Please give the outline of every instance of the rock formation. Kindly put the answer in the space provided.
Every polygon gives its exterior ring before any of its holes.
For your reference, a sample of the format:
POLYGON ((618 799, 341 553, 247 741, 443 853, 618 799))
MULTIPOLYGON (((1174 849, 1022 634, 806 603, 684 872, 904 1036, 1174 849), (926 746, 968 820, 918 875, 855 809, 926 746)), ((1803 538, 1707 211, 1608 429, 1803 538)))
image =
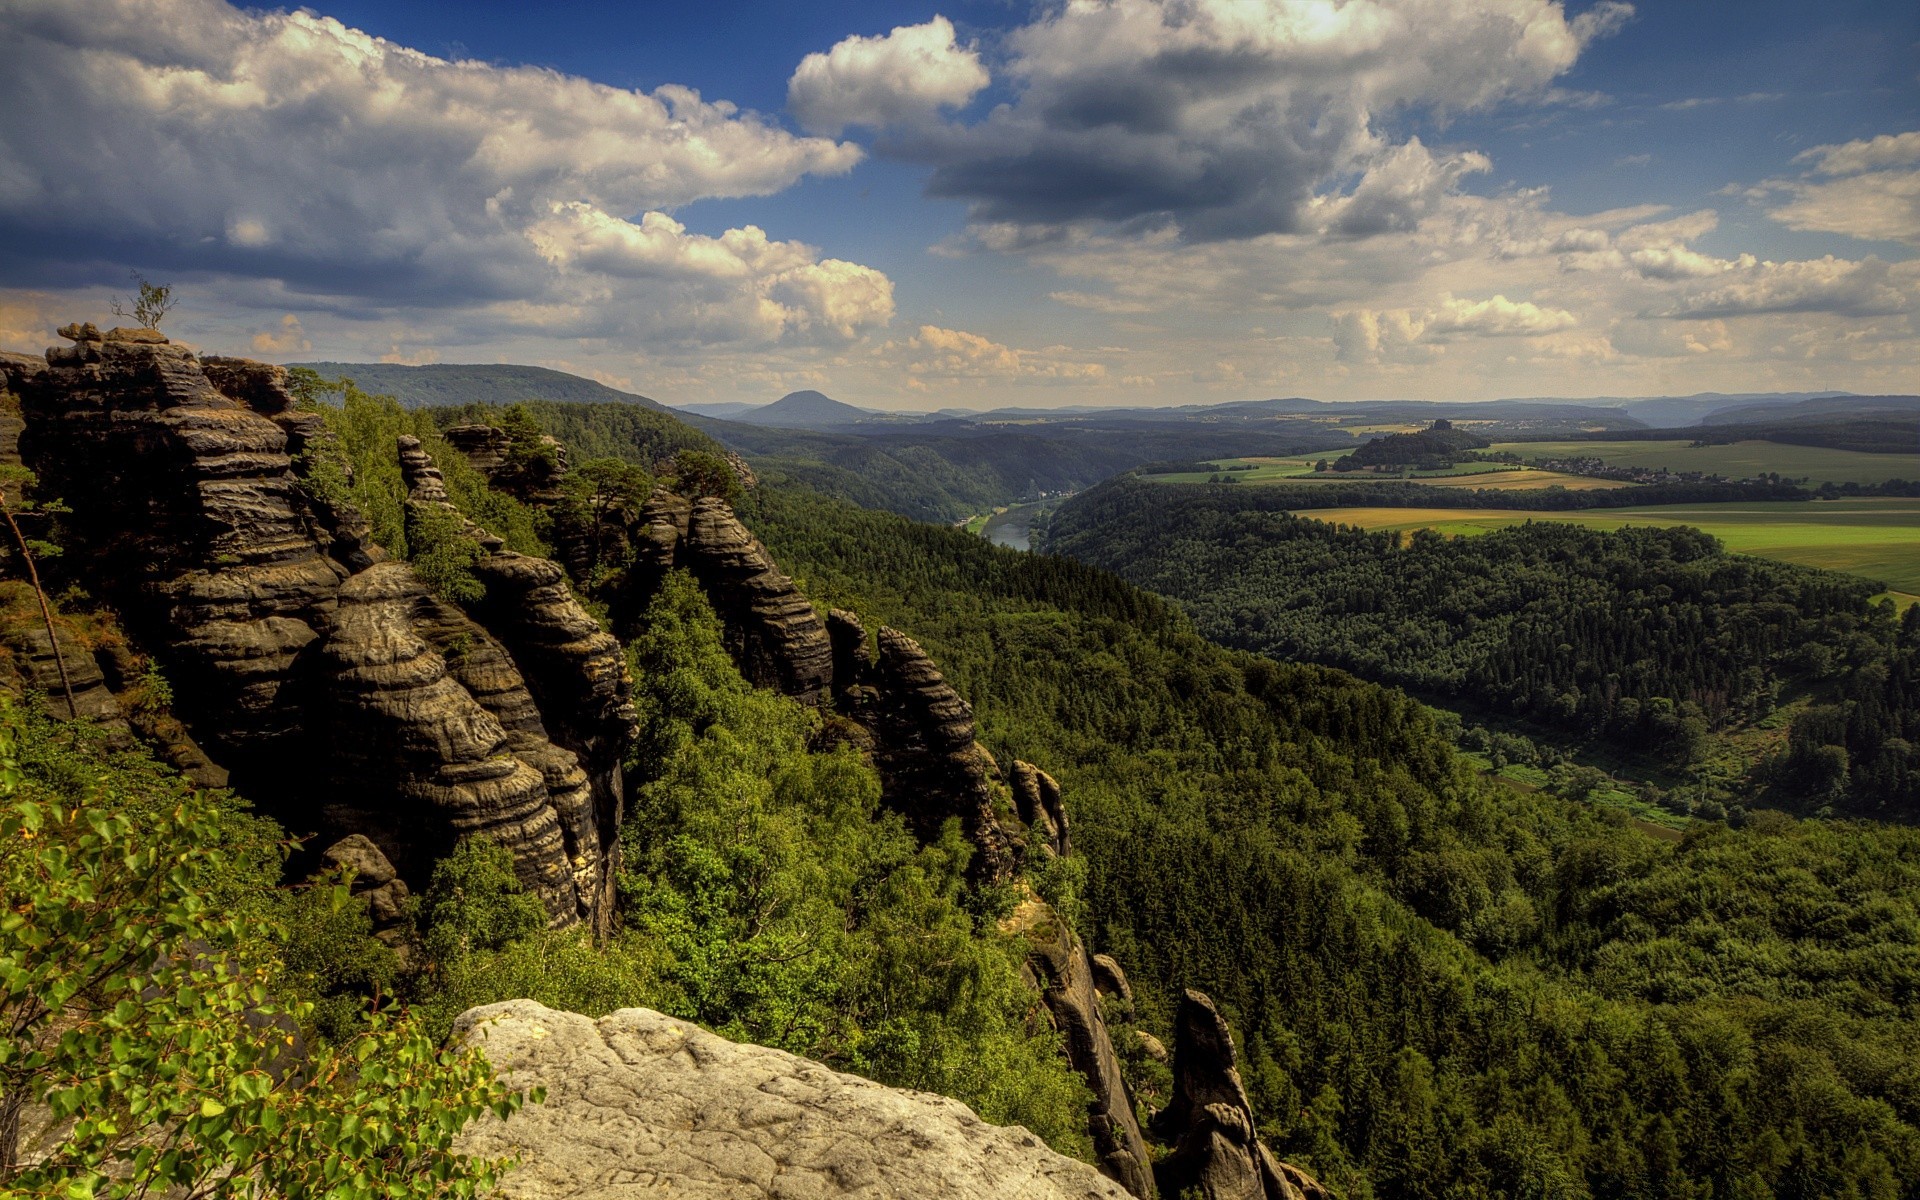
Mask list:
POLYGON ((350 871, 349 894, 366 906, 375 937, 391 946, 403 943, 407 923, 406 908, 410 892, 385 855, 364 835, 351 835, 329 847, 321 856, 325 868, 350 871))
POLYGON ((663 571, 676 567, 689 570, 705 590, 723 624, 728 648, 744 676, 755 686, 772 688, 809 704, 825 703, 831 674, 831 650, 827 632, 808 599, 778 567, 760 542, 741 524, 723 500, 704 498, 691 502, 663 488, 657 490, 640 516, 644 534, 633 586, 649 594, 663 571))
POLYGON ((1173 1151, 1154 1168, 1162 1194, 1176 1196, 1196 1192, 1207 1200, 1331 1200, 1323 1187, 1303 1172, 1278 1160, 1257 1136, 1255 1119, 1236 1065, 1236 1055, 1228 1025, 1206 994, 1188 989, 1179 1008, 1173 1061, 1174 1085, 1171 1101, 1151 1121, 1156 1134, 1173 1144, 1173 1151))
POLYGON ((62 331, 74 346, 47 351, 45 368, 33 373, 11 356, 0 367, 22 403, 22 456, 41 478, 41 491, 68 501, 69 554, 107 594, 136 642, 159 657, 202 744, 242 789, 297 833, 363 834, 414 882, 458 838, 485 834, 510 849, 522 881, 544 900, 556 925, 607 916, 610 831, 618 820, 618 762, 631 721, 617 644, 578 629, 585 612, 531 596, 550 581, 540 568, 509 563, 495 572, 525 605, 498 636, 428 591, 407 565, 389 561, 344 493, 311 474, 334 451, 323 420, 295 408, 281 368, 241 360, 200 358, 152 330, 112 330, 77 324, 62 331), (553 681, 555 737, 529 676, 553 681), (598 776, 578 764, 582 752, 593 754, 598 776))
MULTIPOLYGON (((485 552, 471 567, 485 592, 473 609, 489 637, 484 644, 468 643, 456 660, 456 672, 508 730, 514 753, 542 771, 561 822, 577 885, 604 917, 611 918, 624 790, 622 762, 638 725, 621 643, 599 625, 575 597, 560 564, 507 549, 502 540, 462 517, 465 530, 485 552)), ((458 513, 448 499, 442 474, 416 437, 402 436, 398 450, 409 506, 432 505, 458 513)))
POLYGON ((994 805, 997 767, 989 753, 976 740, 971 706, 959 696, 915 639, 884 625, 876 636, 877 656, 873 667, 875 759, 887 792, 924 837, 934 834, 949 817, 958 816, 979 857, 974 870, 988 879, 1007 879, 1013 870, 1012 841, 994 805))
POLYGON ((1096 970, 1082 942, 1046 903, 1031 897, 1008 919, 1007 928, 1026 934, 1030 945, 1027 967, 1056 1027, 1061 1031, 1070 1063, 1087 1083, 1093 1095, 1087 1123, 1104 1173, 1137 1197, 1150 1198, 1156 1195, 1151 1163, 1101 1008, 1095 984, 1096 970))
POLYGON ((647 1009, 623 1009, 597 1021, 520 1000, 470 1010, 456 1022, 456 1036, 482 1049, 510 1087, 545 1087, 546 1102, 525 1107, 505 1121, 485 1115, 464 1131, 459 1148, 467 1154, 519 1159, 499 1189, 505 1200, 540 1200, 658 1194, 718 1200, 796 1200, 819 1197, 910 1197, 937 1200, 1124 1200, 1126 1192, 1084 1164, 1056 1154, 1023 1128, 990 1126, 956 1100, 884 1087, 778 1050, 735 1043, 647 1009))
POLYGON ((1063 857, 1070 852, 1069 821, 1063 804, 1059 785, 1051 776, 1028 763, 1016 760, 1011 765, 1011 785, 1016 811, 1028 829, 1029 847, 1063 857))

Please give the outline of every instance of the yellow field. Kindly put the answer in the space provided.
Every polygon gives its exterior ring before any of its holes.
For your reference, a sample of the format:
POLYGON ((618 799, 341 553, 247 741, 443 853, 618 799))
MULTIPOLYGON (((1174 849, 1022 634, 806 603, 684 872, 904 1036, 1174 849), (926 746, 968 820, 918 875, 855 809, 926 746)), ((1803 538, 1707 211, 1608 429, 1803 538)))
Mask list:
POLYGON ((1518 468, 1510 470, 1446 476, 1429 476, 1412 481, 1434 486, 1495 490, 1512 490, 1535 489, 1558 486, 1570 490, 1607 490, 1635 486, 1629 482, 1597 478, 1529 468, 1518 468))
POLYGON ((1448 535, 1472 535, 1533 520, 1571 522, 1602 530, 1632 526, 1694 526, 1716 537, 1731 551, 1848 573, 1886 583, 1894 600, 1904 607, 1920 596, 1920 499, 1854 499, 1804 502, 1741 502, 1552 512, 1498 509, 1353 507, 1297 510, 1298 516, 1369 529, 1436 529, 1448 535))

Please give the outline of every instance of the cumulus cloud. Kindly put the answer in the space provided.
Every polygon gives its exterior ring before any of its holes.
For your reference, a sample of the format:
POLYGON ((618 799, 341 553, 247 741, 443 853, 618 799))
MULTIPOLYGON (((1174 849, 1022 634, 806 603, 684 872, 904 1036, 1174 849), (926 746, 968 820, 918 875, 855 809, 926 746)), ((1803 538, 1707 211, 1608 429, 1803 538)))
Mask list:
POLYGON ((1753 197, 1773 202, 1768 215, 1790 228, 1805 231, 1833 232, 1868 240, 1897 241, 1920 245, 1920 130, 1809 149, 1795 158, 1813 165, 1809 176, 1796 180, 1769 180, 1751 191, 1753 197))
POLYGON ((311 340, 307 338, 298 317, 290 313, 283 316, 277 328, 255 332, 251 339, 251 347, 256 352, 274 355, 285 355, 309 352, 313 347, 311 340))
POLYGON ((1388 358, 1418 352, 1430 358, 1437 355, 1439 347, 1456 337, 1537 337, 1570 328, 1578 323, 1571 311, 1542 307, 1530 301, 1514 301, 1498 294, 1477 302, 1446 294, 1437 307, 1418 314, 1406 309, 1379 311, 1361 309, 1332 314, 1336 344, 1341 360, 1376 363, 1388 358))
POLYGON ((1778 262, 1756 260, 1749 255, 1727 265, 1725 280, 1682 296, 1671 310, 1672 315, 1695 318, 1787 313, 1825 313, 1861 317, 1909 312, 1914 306, 1914 287, 1920 277, 1913 264, 1892 265, 1872 257, 1857 262, 1826 256, 1817 260, 1778 262))
POLYGON ((1067 347, 1058 346, 1037 350, 1015 349, 974 333, 923 324, 913 338, 881 347, 881 354, 901 362, 907 374, 909 388, 926 389, 930 384, 985 380, 1054 383, 1104 383, 1110 378, 1106 364, 1077 359, 1067 347))
MULTIPOLYGON (((780 265, 756 272, 720 243, 765 236, 746 230, 703 241, 647 224, 664 211, 705 198, 767 195, 811 174, 842 174, 862 157, 858 146, 798 135, 682 86, 626 91, 544 69, 437 59, 308 12, 244 12, 218 0, 16 0, 0 12, 0 76, 9 79, 7 112, 0 120, 0 247, 42 264, 119 258, 275 282, 338 308, 487 308, 504 321, 517 314, 555 315, 594 300, 633 313, 672 300, 658 272, 600 273, 586 255, 556 256, 540 238, 559 206, 581 206, 601 214, 643 213, 631 236, 677 258, 679 283, 701 275, 707 288, 735 287, 734 307, 770 303, 805 312, 730 326, 750 333, 845 335, 855 309, 884 310, 826 282, 847 264, 792 262, 798 244, 778 242, 780 265)), ((621 218, 608 216, 599 231, 610 239, 621 218)), ((848 281, 871 293, 872 279, 848 281)))
POLYGON ((815 133, 834 135, 851 125, 878 127, 931 117, 941 109, 962 107, 992 81, 975 50, 958 46, 954 27, 946 17, 937 15, 926 24, 897 27, 884 37, 849 36, 826 52, 806 55, 788 83, 788 106, 803 128, 815 133))
POLYGON ((1515 97, 1542 96, 1592 40, 1618 27, 1632 9, 1609 0, 1572 19, 1552 0, 1492 0, 1467 6, 1447 0, 1307 0, 1286 4, 1247 4, 1232 0, 1070 0, 1009 35, 1005 72, 1018 96, 977 123, 916 130, 881 142, 881 149, 932 163, 931 194, 971 201, 974 221, 1029 227, 1055 237, 1067 224, 1173 222, 1192 240, 1235 239, 1323 226, 1336 235, 1358 236, 1407 227, 1468 173, 1488 167, 1477 153, 1437 153, 1416 141, 1395 144, 1376 129, 1376 117, 1409 107, 1442 115, 1478 109, 1515 97))

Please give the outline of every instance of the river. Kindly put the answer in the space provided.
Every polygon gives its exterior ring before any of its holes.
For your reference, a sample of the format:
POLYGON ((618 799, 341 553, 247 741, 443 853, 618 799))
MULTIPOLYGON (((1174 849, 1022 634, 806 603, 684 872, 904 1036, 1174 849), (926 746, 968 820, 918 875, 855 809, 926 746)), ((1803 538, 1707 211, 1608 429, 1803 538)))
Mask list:
POLYGON ((1030 525, 1039 503, 1010 506, 1007 510, 992 517, 983 528, 982 535, 994 544, 1022 551, 1030 550, 1030 525))

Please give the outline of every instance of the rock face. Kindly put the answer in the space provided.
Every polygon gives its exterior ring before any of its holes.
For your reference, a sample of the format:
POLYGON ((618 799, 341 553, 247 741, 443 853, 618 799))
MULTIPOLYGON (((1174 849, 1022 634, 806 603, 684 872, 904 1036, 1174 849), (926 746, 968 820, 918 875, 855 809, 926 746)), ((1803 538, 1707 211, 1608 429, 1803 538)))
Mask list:
POLYGON ((1028 829, 1029 845, 1058 856, 1066 856, 1070 851, 1069 821, 1065 810, 1059 785, 1051 776, 1028 763, 1016 760, 1012 764, 1010 781, 1016 810, 1028 829))
POLYGON ((1255 1120, 1236 1063, 1230 1028, 1206 994, 1188 989, 1179 1008, 1173 1066, 1174 1088, 1171 1100, 1153 1119, 1154 1132, 1174 1145, 1174 1150, 1154 1168, 1162 1194, 1175 1197, 1195 1191, 1206 1200, 1321 1200, 1328 1195, 1322 1186, 1297 1168, 1279 1162, 1257 1136, 1255 1120))
POLYGON ((883 626, 876 637, 877 655, 871 674, 876 695, 873 713, 876 759, 887 792, 923 836, 934 834, 949 817, 957 816, 980 857, 975 870, 989 879, 1007 879, 1014 868, 1013 842, 994 807, 994 782, 999 772, 990 754, 976 741, 972 709, 944 678, 922 647, 905 633, 883 626))
POLYGON ((660 488, 640 515, 645 537, 635 584, 650 591, 660 572, 673 567, 687 568, 702 585, 724 625, 729 650, 750 684, 775 689, 808 704, 824 704, 831 679, 831 649, 826 630, 809 601, 723 501, 707 497, 692 502, 660 488))
MULTIPOLYGON (((473 608, 490 639, 483 645, 468 641, 456 659, 456 674, 506 728, 513 753, 542 771, 560 824, 576 887, 607 929, 612 915, 624 787, 622 762, 638 725, 621 643, 599 625, 574 596, 560 564, 507 549, 502 540, 463 518, 465 530, 485 551, 471 569, 486 591, 473 608)), ((442 474, 415 437, 402 436, 398 451, 410 507, 435 506, 459 513, 449 502, 442 474)), ((461 618, 442 605, 441 624, 461 618)), ((445 640, 458 639, 463 631, 454 628, 445 640)))
POLYGON ((1049 906, 1035 898, 1019 906, 1008 925, 1025 933, 1030 945, 1027 966, 1057 1029, 1062 1032, 1069 1061, 1093 1092, 1087 1123, 1104 1173, 1134 1196, 1147 1200, 1156 1194, 1150 1159, 1099 1003, 1094 962, 1077 936, 1057 916, 1049 906))
POLYGON ((334 449, 321 419, 295 409, 281 368, 242 360, 199 358, 155 332, 67 327, 73 348, 50 350, 40 373, 5 366, 26 420, 21 453, 48 493, 68 500, 69 550, 122 614, 134 639, 161 659, 189 724, 235 784, 299 833, 363 834, 403 877, 421 883, 434 858, 462 838, 485 834, 511 851, 522 883, 542 897, 556 926, 608 918, 610 829, 618 822, 619 760, 632 719, 617 646, 578 627, 586 613, 537 592, 550 581, 534 559, 500 566, 502 597, 526 602, 497 635, 428 591, 408 566, 387 559, 340 488, 321 487, 307 473, 334 449), (567 700, 547 714, 538 694, 549 681, 567 700))
POLYGON ((647 1009, 621 1010, 597 1021, 520 1000, 470 1010, 456 1022, 455 1036, 482 1049, 510 1087, 545 1087, 546 1103, 527 1106, 506 1121, 484 1115, 463 1133, 460 1149, 469 1154, 519 1158, 499 1189, 507 1200, 600 1200, 657 1195, 734 1200, 811 1200, 830 1197, 935 1200, 1124 1200, 1125 1192, 1084 1164, 1056 1154, 1023 1128, 990 1126, 957 1101, 885 1087, 780 1051, 732 1042, 647 1009))

